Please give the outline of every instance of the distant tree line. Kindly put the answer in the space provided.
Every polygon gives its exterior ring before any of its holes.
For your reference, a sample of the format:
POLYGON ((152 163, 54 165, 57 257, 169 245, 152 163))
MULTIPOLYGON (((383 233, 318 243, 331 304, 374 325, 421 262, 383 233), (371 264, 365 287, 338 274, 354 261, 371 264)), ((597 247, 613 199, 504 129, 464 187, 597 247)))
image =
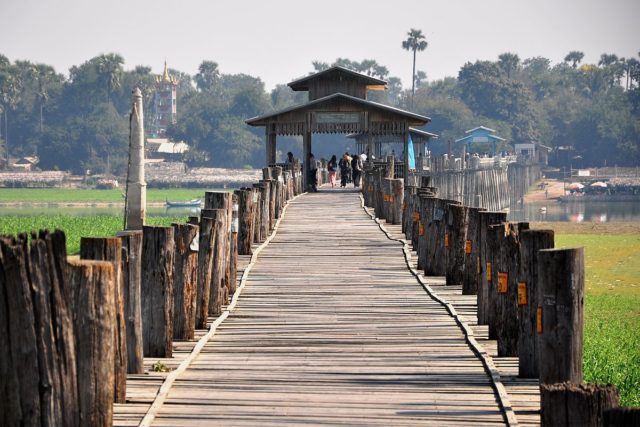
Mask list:
MULTIPOLYGON (((572 147, 572 155, 588 165, 616 164, 621 165, 640 164, 640 62, 635 58, 619 58, 615 55, 603 54, 598 64, 581 64, 584 54, 571 51, 562 63, 553 65, 547 58, 538 57, 522 60, 513 53, 501 54, 497 61, 478 61, 464 65, 457 76, 427 83, 425 71, 415 71, 415 91, 403 89, 399 78, 390 76, 387 68, 373 60, 355 61, 339 57, 334 63, 312 62, 310 72, 320 71, 332 65, 339 65, 388 81, 388 91, 370 93, 370 99, 408 110, 413 97, 413 111, 433 118, 428 130, 441 134, 440 144, 463 137, 465 130, 480 125, 491 127, 511 143, 535 141, 553 147, 572 147)), ((38 155, 41 169, 56 169, 82 173, 88 169, 98 173, 124 174, 126 170, 128 138, 128 119, 132 88, 140 87, 144 96, 147 130, 152 121, 155 77, 148 66, 137 66, 131 70, 124 70, 124 60, 119 54, 102 54, 70 69, 67 77, 48 65, 21 60, 12 61, 0 54, 0 158, 38 155)), ((190 163, 225 167, 262 166, 264 161, 264 130, 246 126, 244 119, 306 102, 306 94, 292 91, 283 83, 267 93, 262 79, 244 74, 223 74, 215 61, 203 61, 194 76, 177 70, 168 71, 178 79, 178 120, 166 131, 169 137, 187 142, 192 148, 184 160, 190 163)), ((296 138, 278 138, 278 150, 300 152, 300 141, 296 138)))

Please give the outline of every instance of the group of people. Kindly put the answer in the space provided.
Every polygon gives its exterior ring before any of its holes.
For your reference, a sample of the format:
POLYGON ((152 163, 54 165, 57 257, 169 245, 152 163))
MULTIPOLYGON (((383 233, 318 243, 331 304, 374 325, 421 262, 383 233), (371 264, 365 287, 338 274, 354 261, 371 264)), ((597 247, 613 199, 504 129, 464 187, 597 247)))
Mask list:
POLYGON ((333 189, 336 185, 336 177, 338 169, 340 170, 341 183, 340 187, 346 187, 348 183, 353 182, 354 187, 359 187, 361 179, 362 172, 364 169, 364 163, 367 157, 365 153, 358 155, 351 155, 346 151, 338 162, 337 158, 334 154, 327 164, 327 168, 329 176, 329 180, 333 189))

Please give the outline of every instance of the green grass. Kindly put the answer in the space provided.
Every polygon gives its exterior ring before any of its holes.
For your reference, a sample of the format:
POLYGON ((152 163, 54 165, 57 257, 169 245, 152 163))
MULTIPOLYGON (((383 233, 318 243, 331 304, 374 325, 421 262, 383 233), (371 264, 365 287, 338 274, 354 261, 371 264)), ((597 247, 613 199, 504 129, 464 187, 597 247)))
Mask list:
POLYGON ((583 364, 585 382, 604 384, 615 384, 620 392, 621 406, 640 406, 640 236, 636 234, 612 235, 578 234, 574 235, 556 235, 556 247, 566 247, 585 246, 585 284, 586 288, 585 307, 584 350, 583 364))
MULTIPOLYGON (((0 188, 0 203, 117 203, 125 201, 122 196, 124 189, 103 190, 85 189, 49 188, 45 189, 17 188, 0 188)), ((195 198, 204 197, 206 189, 147 189, 147 202, 164 202, 166 199, 171 200, 189 200, 195 198)))
MULTIPOLYGON (((61 215, 39 215, 27 217, 21 216, 0 216, 0 235, 15 235, 21 232, 29 232, 33 230, 47 229, 51 230, 60 229, 65 232, 68 255, 78 255, 80 248, 80 237, 107 237, 114 236, 116 232, 123 229, 123 221, 121 216, 73 216, 61 215)), ((185 223, 188 217, 146 217, 146 225, 169 225, 173 223, 185 223)))

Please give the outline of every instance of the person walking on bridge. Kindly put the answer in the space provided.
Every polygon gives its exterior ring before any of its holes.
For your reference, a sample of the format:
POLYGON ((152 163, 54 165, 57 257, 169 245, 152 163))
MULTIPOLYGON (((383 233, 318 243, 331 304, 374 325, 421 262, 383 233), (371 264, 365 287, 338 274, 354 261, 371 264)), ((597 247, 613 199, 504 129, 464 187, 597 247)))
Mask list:
POLYGON ((327 168, 329 177, 329 180, 331 184, 331 187, 334 188, 336 183, 336 180, 337 166, 338 168, 336 155, 333 155, 327 164, 327 168))
POLYGON ((341 177, 341 187, 346 187, 351 172, 350 167, 351 169, 350 158, 346 152, 341 159, 338 165, 340 169, 341 177))
POLYGON ((351 161, 352 176, 354 185, 356 188, 360 186, 360 181, 361 175, 363 168, 363 163, 361 157, 358 155, 354 155, 351 161))

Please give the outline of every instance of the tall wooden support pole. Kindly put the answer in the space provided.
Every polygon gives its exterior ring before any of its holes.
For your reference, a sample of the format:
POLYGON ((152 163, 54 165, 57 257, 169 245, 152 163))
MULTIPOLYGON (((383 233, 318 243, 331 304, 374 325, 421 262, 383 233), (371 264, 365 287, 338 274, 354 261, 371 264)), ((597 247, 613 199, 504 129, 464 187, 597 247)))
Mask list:
POLYGON ((406 124, 406 130, 403 134, 403 144, 404 148, 403 152, 404 172, 403 179, 405 184, 408 185, 409 183, 409 175, 410 177, 409 168, 409 150, 408 141, 409 135, 408 128, 408 124, 406 124))
POLYGON ((132 110, 130 116, 129 164, 127 178, 125 216, 126 230, 141 230, 144 224, 146 204, 146 184, 144 174, 144 125, 143 104, 142 93, 137 87, 133 92, 132 110))
POLYGON ((123 282, 122 277, 122 245, 121 240, 117 237, 108 238, 88 237, 82 237, 80 243, 80 258, 85 260, 108 261, 112 263, 113 267, 113 282, 115 301, 115 332, 113 345, 115 350, 114 369, 114 398, 116 403, 126 403, 126 384, 127 362, 128 358, 125 319, 125 299, 123 282))
POLYGON ((212 279, 213 269, 213 254, 216 238, 216 230, 214 227, 214 220, 203 215, 200 219, 199 231, 197 287, 196 296, 196 323, 195 328, 204 330, 207 326, 210 297, 210 284, 212 279))
MULTIPOLYGON (((230 192, 205 192, 205 209, 221 209, 228 213, 227 214, 223 227, 223 236, 222 234, 224 248, 230 248, 230 232, 232 217, 232 202, 233 194, 230 192)), ((231 267, 229 251, 225 251, 221 254, 222 258, 224 275, 222 285, 226 291, 227 296, 231 286, 230 281, 231 267)))
MULTIPOLYGON (((0 374, 0 391, 2 395, 0 402, 0 419, 8 425, 39 425, 41 417, 41 405, 39 389, 37 331, 34 326, 34 311, 29 280, 26 240, 26 234, 20 243, 7 238, 0 239, 0 318, 0 374)), ((113 370, 113 359, 109 367, 113 370)), ((112 382, 108 386, 112 390, 112 382)))
POLYGON ((76 337, 79 413, 80 425, 103 426, 112 426, 114 392, 114 371, 115 349, 114 345, 116 317, 115 306, 114 268, 112 262, 72 260, 68 262, 70 267, 70 282, 73 293, 73 308, 76 337))
MULTIPOLYGON (((230 240, 230 262, 231 268, 229 293, 232 297, 235 294, 237 286, 237 274, 238 252, 238 198, 234 193, 232 201, 232 216, 230 240)), ((268 217, 266 218, 266 229, 268 234, 268 217)), ((266 214, 268 216, 268 199, 266 203, 267 207, 266 214)))
POLYGON ((141 268, 142 246, 142 230, 121 231, 116 235, 121 239, 122 245, 122 280, 124 292, 125 312, 125 326, 127 338, 127 373, 132 374, 144 374, 142 330, 141 299, 141 268))
POLYGON ((270 125, 265 127, 266 137, 266 165, 267 167, 272 164, 276 163, 276 137, 277 137, 276 133, 270 131, 270 125))
MULTIPOLYGON (((616 387, 612 385, 584 385, 565 382, 554 384, 541 384, 541 416, 540 423, 542 427, 563 426, 598 427, 606 426, 605 420, 607 410, 618 407, 619 399, 616 387)), ((620 425, 637 426, 637 423, 620 425)))
POLYGON ((367 132, 367 160, 369 167, 373 167, 374 146, 373 135, 369 132, 367 132))
POLYGON ((539 251, 538 270, 539 284, 538 295, 539 305, 537 309, 539 342, 540 368, 540 383, 547 384, 568 381, 575 383, 582 383, 583 333, 584 267, 584 248, 574 248, 572 249, 548 249, 539 251))
POLYGON ((464 261, 463 284, 462 293, 465 295, 476 295, 481 282, 480 279, 480 252, 479 248, 480 234, 480 213, 484 209, 476 208, 469 208, 467 235, 464 247, 464 261))
POLYGON ((492 259, 493 255, 488 242, 491 237, 489 226, 506 221, 506 213, 502 212, 480 212, 480 239, 479 243, 480 257, 480 269, 479 273, 480 278, 477 299, 477 313, 479 325, 488 325, 490 313, 489 310, 489 291, 493 285, 492 280, 492 259))
POLYGON ((312 152, 312 135, 306 126, 303 135, 303 162, 304 160, 303 169, 303 185, 304 191, 308 191, 310 183, 310 169, 311 171, 310 155, 312 152))
POLYGON ((249 189, 242 189, 235 192, 238 198, 239 208, 238 214, 239 218, 238 243, 238 253, 241 255, 252 255, 252 243, 253 229, 252 231, 253 223, 251 214, 252 212, 252 191, 249 189))
POLYGON ((225 209, 203 209, 200 215, 213 219, 213 228, 215 236, 213 246, 212 269, 209 294, 209 306, 208 315, 215 317, 221 315, 225 291, 223 279, 224 279, 224 265, 223 261, 225 251, 226 253, 224 235, 226 231, 225 227, 226 213, 225 209))
POLYGON ((142 274, 142 308, 144 357, 172 357, 173 333, 173 275, 175 246, 174 239, 174 231, 172 227, 154 227, 144 226, 143 231, 142 274))
POLYGON ((393 212, 393 224, 402 224, 403 217, 404 195, 404 180, 395 179, 391 181, 392 206, 393 212))
POLYGON ((198 238, 198 226, 187 224, 173 224, 175 245, 174 269, 173 273, 174 283, 173 338, 179 340, 190 340, 194 338, 195 333, 198 260, 198 254, 194 240, 198 238))
POLYGON ((461 205, 449 205, 447 211, 446 232, 448 236, 448 242, 449 246, 448 250, 446 274, 446 285, 462 285, 464 280, 464 267, 466 259, 465 248, 467 237, 467 232, 469 221, 469 208, 461 205))
POLYGON ((538 378, 539 372, 538 337, 536 330, 536 312, 539 304, 538 297, 539 280, 538 275, 538 251, 542 249, 549 249, 554 247, 554 232, 550 230, 525 230, 520 235, 520 268, 518 276, 517 290, 519 333, 518 351, 519 363, 519 377, 528 378, 538 378))

